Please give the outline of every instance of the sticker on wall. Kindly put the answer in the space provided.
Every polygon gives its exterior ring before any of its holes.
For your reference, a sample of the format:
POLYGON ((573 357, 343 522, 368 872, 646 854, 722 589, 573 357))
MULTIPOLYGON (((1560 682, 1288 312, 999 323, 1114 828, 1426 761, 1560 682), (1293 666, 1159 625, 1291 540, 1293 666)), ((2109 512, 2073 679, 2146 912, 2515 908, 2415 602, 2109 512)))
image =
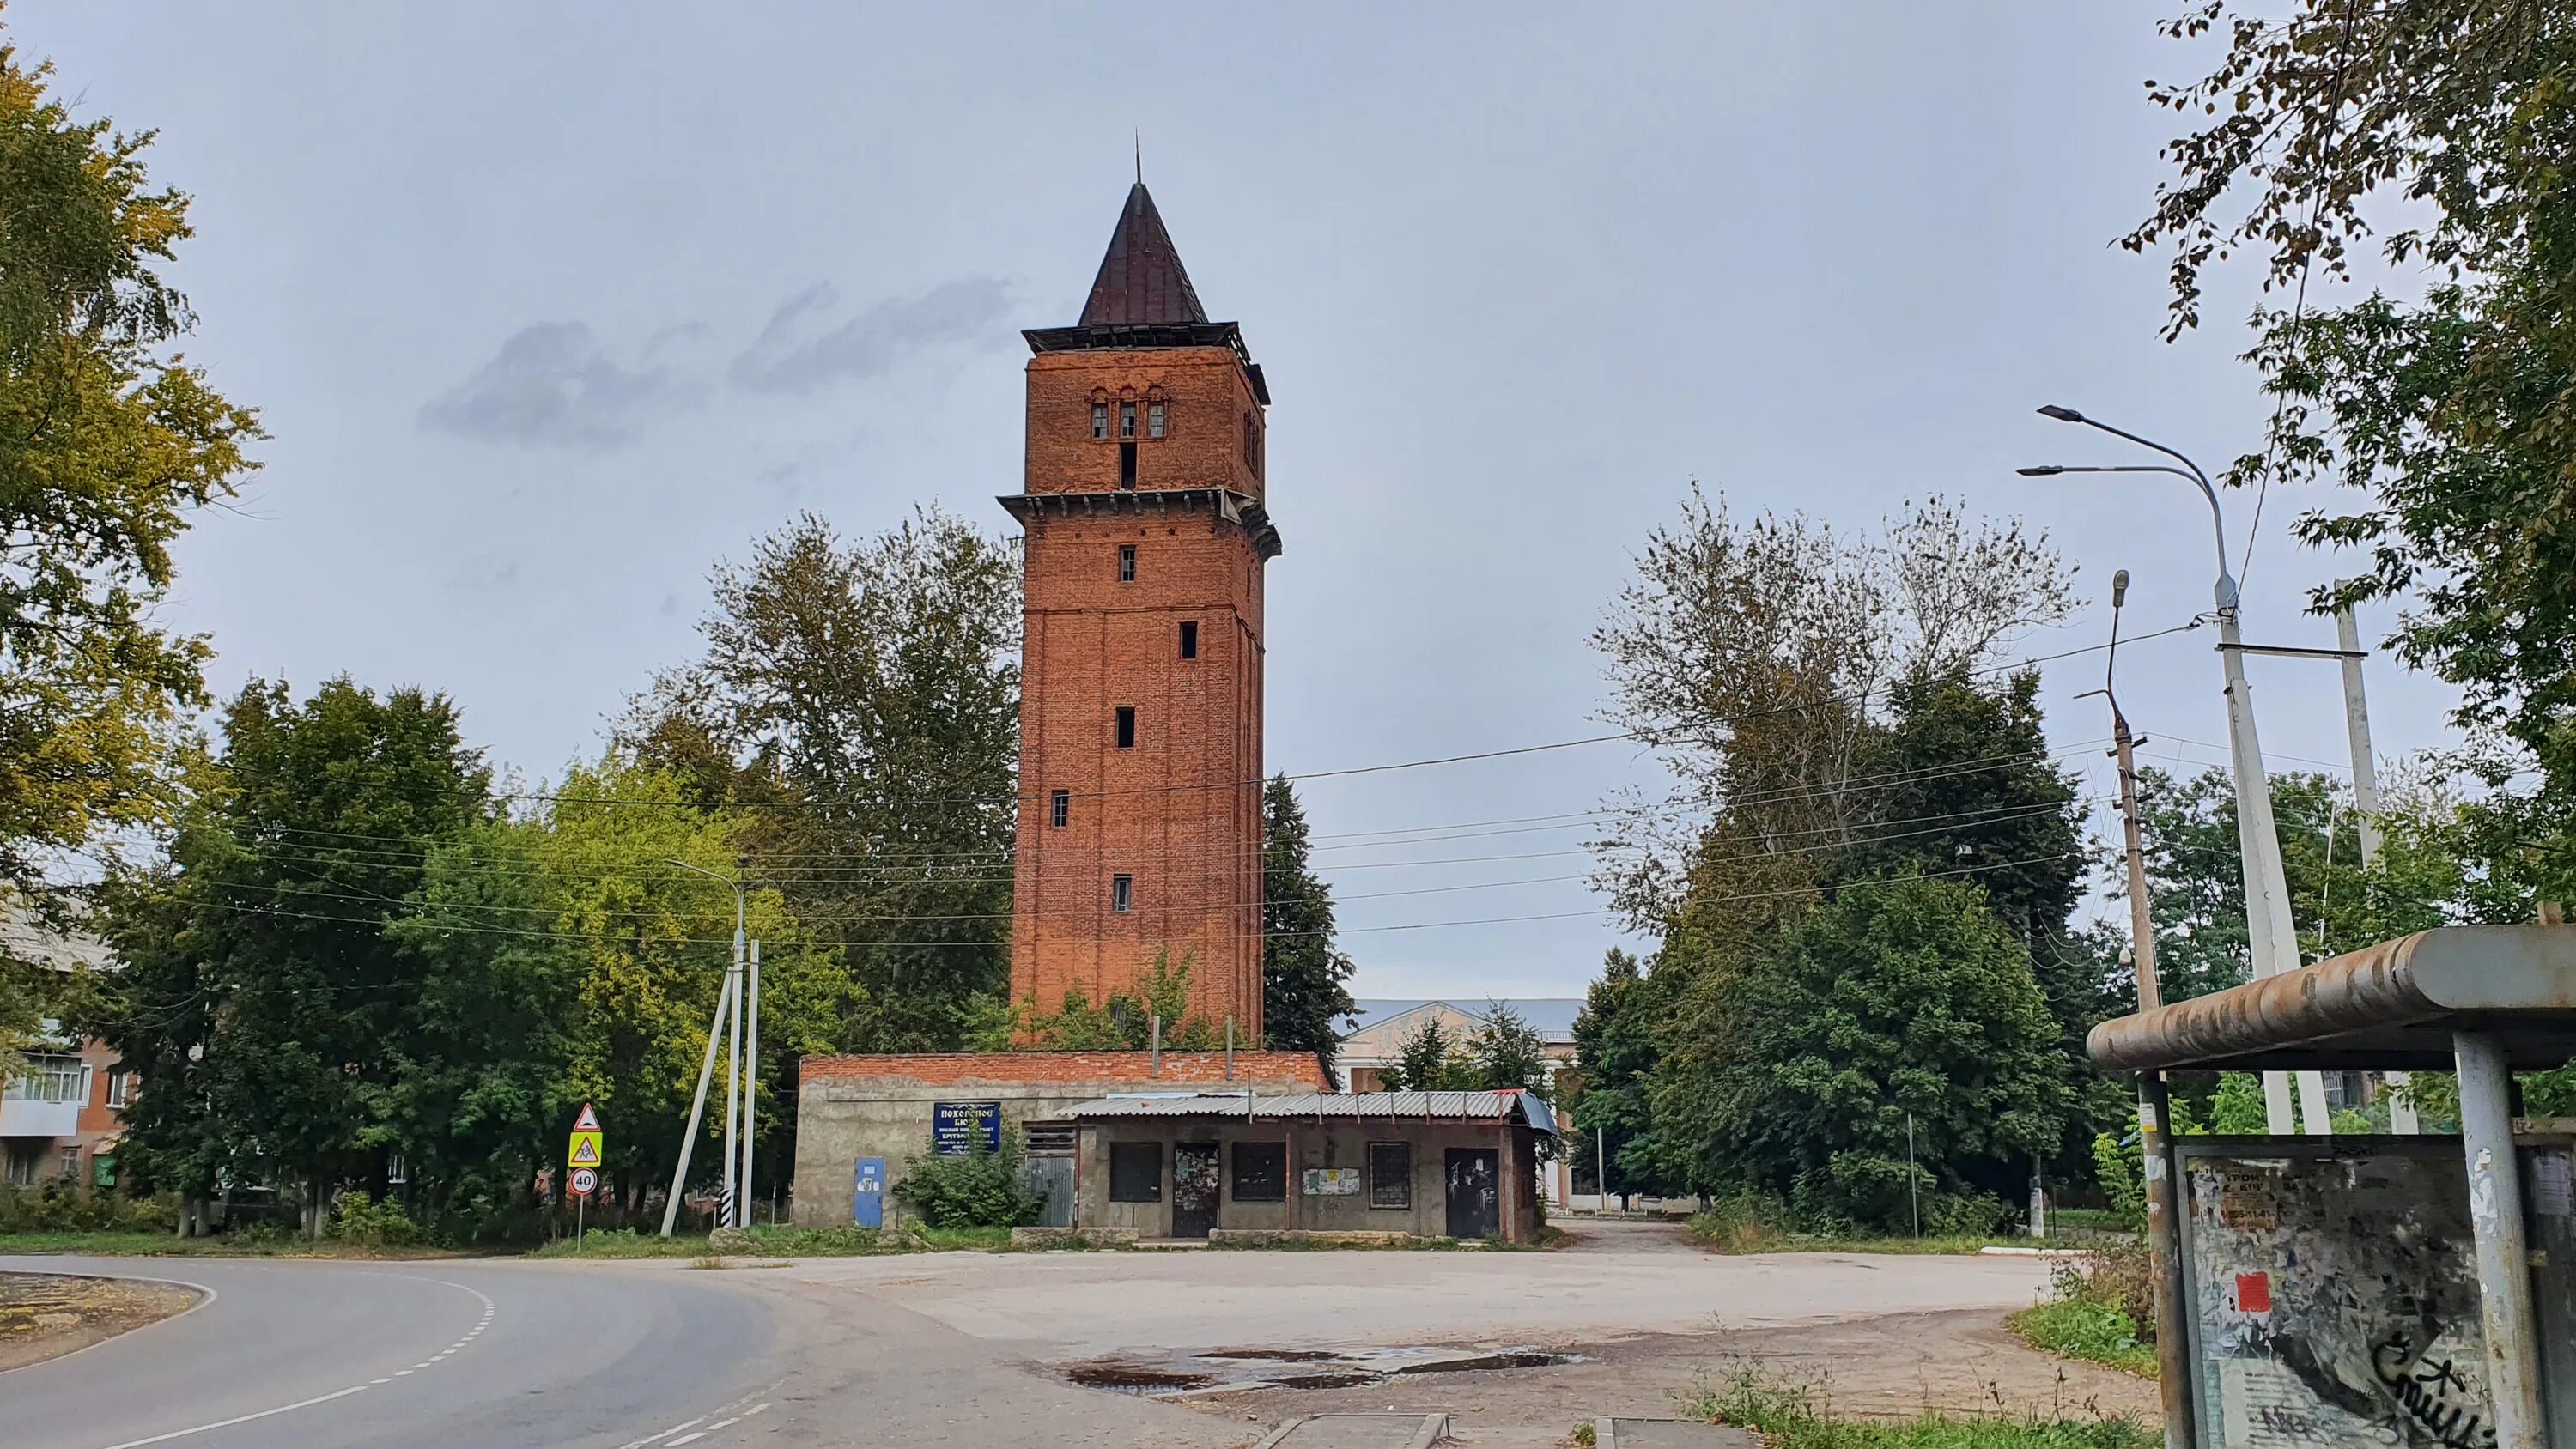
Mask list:
POLYGON ((1307 1169, 1303 1174, 1303 1191, 1310 1196, 1355 1196, 1361 1191, 1361 1174, 1357 1168, 1330 1168, 1326 1169, 1307 1169))
POLYGON ((2271 1283, 2269 1273, 2254 1272, 2235 1274, 2236 1300, 2239 1311, 2251 1314, 2269 1314, 2272 1309, 2271 1283))

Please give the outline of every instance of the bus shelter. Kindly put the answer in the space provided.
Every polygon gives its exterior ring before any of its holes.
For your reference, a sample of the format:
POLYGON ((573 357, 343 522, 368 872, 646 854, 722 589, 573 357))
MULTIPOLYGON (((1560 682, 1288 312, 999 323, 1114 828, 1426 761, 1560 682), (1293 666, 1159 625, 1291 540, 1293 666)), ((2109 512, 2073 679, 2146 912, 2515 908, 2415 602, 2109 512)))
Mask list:
POLYGON ((2447 927, 2400 938, 2253 983, 2103 1023, 2087 1045, 2097 1067, 2128 1075, 2221 1070, 2450 1070, 2458 1074, 2458 1134, 2173 1138, 2160 1089, 2142 1094, 2151 1227, 2166 1311, 2159 1332, 2169 1444, 2189 1449, 2291 1449, 2359 1444, 2576 1449, 2576 1202, 2570 1202, 2576 1121, 2521 1118, 2516 1074, 2558 1068, 2576 1057, 2576 929, 2554 925, 2447 927))

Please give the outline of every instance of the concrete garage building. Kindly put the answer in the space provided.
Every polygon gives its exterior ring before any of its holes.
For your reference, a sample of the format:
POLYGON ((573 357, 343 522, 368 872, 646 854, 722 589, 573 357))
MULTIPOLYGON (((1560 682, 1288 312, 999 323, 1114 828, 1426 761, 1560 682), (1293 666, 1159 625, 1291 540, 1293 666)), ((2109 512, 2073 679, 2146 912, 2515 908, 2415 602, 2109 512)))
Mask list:
POLYGON ((1535 1243, 1543 1227, 1532 1164, 1542 1138, 1554 1137, 1553 1117, 1544 1101, 1522 1090, 1469 1092, 1309 1094, 1290 1096, 1211 1093, 1118 1096, 1077 1104, 1063 1114, 1079 1128, 1074 1226, 1136 1233, 1142 1239, 1205 1238, 1214 1233, 1380 1233, 1535 1243))
MULTIPOLYGON (((1233 1088, 1284 1094, 1324 1091, 1330 1086, 1314 1054, 1301 1052, 1113 1051, 818 1056, 803 1059, 800 1072, 792 1221, 801 1226, 841 1226, 854 1222, 862 1161, 876 1162, 878 1180, 889 1194, 912 1160, 934 1149, 961 1152, 1032 1123, 1062 1122, 1065 1110, 1111 1094, 1233 1088)), ((1049 1133, 1043 1125, 1031 1137, 1033 1183, 1050 1192, 1050 1226, 1070 1221, 1073 1165, 1070 1129, 1049 1133)), ((889 1198, 880 1206, 890 1219, 897 1214, 889 1198)))

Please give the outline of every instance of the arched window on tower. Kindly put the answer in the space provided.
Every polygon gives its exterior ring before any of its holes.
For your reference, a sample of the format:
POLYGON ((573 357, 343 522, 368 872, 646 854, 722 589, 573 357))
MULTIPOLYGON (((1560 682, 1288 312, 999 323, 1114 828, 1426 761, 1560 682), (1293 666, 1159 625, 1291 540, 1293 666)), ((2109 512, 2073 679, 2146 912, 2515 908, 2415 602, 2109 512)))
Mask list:
POLYGON ((1109 412, 1108 403, 1104 402, 1093 402, 1091 412, 1092 436, 1094 440, 1106 440, 1109 435, 1109 412))
POLYGON ((1147 404, 1147 433, 1150 438, 1159 439, 1165 437, 1166 427, 1166 405, 1162 400, 1152 400, 1147 404))
POLYGON ((1248 469, 1255 479, 1262 478, 1261 435, 1257 413, 1247 411, 1244 417, 1244 438, 1243 455, 1248 469))

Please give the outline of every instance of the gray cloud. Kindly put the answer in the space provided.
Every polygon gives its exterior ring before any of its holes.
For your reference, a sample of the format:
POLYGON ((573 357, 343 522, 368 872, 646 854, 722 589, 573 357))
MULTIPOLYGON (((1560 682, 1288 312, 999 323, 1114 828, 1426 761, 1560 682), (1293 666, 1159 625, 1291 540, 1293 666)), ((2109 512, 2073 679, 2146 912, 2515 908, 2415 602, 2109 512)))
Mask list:
POLYGON ((525 446, 612 449, 631 442, 651 418, 694 397, 695 389, 664 366, 625 367, 610 355, 584 323, 551 322, 527 326, 504 341, 496 355, 465 380, 422 406, 418 421, 424 429, 485 441, 525 446))
POLYGON ((846 321, 831 326, 838 299, 828 284, 815 284, 791 296, 776 309, 756 340, 731 363, 730 376, 737 386, 753 392, 805 394, 836 380, 885 374, 911 353, 947 343, 991 338, 1007 311, 1007 285, 998 278, 977 277, 948 282, 916 298, 884 300, 846 321))

